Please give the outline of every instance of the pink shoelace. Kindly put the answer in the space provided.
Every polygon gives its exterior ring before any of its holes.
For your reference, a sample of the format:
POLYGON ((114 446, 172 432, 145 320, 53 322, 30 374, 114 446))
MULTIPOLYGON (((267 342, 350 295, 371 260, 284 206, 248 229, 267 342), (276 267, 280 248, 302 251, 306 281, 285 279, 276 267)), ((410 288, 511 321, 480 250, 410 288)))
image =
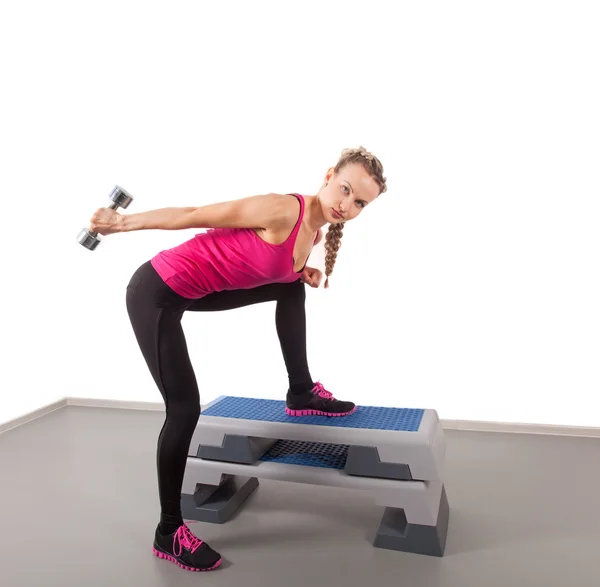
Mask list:
POLYGON ((334 399, 333 394, 326 390, 322 383, 318 380, 317 382, 313 388, 313 393, 318 396, 325 399, 334 399))
POLYGON ((199 548, 202 543, 202 541, 192 534, 188 527, 185 525, 180 526, 174 537, 173 550, 175 556, 180 556, 183 548, 189 549, 193 553, 199 548), (179 546, 179 552, 176 551, 179 546))

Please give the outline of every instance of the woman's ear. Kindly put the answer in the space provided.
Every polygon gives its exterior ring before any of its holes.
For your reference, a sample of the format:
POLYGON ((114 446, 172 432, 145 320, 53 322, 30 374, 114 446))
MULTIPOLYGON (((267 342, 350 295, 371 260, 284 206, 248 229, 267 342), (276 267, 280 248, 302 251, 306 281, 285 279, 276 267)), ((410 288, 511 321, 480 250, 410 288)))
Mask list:
POLYGON ((324 178, 324 184, 328 183, 331 179, 334 174, 334 168, 332 167, 330 167, 327 172, 324 178))

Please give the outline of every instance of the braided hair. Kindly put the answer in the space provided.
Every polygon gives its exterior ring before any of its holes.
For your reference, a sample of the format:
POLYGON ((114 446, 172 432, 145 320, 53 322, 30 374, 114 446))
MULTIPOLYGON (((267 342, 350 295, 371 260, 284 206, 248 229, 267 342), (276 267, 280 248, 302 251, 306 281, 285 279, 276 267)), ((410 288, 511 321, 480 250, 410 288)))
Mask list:
MULTIPOLYGON (((355 149, 344 149, 339 160, 334 168, 334 172, 337 173, 346 165, 357 163, 361 164, 378 185, 382 194, 387 191, 386 179, 383 175, 383 167, 380 161, 371 153, 361 146, 355 149)), ((329 277, 333 271, 337 256, 338 251, 341 245, 341 239, 345 223, 330 224, 326 235, 325 244, 326 257, 325 260, 325 272, 326 278, 324 287, 328 288, 329 277)))

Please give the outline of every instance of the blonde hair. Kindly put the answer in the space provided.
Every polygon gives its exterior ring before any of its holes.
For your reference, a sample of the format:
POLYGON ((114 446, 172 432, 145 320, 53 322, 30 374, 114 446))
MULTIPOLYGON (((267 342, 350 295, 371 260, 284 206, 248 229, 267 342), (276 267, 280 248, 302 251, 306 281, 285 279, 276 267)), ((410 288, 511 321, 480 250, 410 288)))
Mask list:
MULTIPOLYGON (((339 160, 334 168, 334 173, 339 173, 340 170, 347 165, 358 163, 362 165, 367 172, 375 181, 379 186, 380 190, 380 194, 387 191, 386 179, 383 175, 383 167, 378 158, 361 146, 354 149, 350 148, 344 149, 339 160)), ((329 288, 328 282, 336 261, 338 251, 341 245, 341 240, 345 223, 330 224, 326 235, 325 246, 326 253, 325 264, 325 272, 326 278, 324 287, 329 288)))

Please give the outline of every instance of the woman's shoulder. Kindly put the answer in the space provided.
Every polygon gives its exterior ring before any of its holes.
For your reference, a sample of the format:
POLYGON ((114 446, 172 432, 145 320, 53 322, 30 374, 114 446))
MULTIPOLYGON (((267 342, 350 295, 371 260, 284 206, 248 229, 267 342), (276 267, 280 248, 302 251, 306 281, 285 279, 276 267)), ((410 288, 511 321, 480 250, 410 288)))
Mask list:
POLYGON ((304 204, 304 199, 305 197, 298 193, 292 192, 288 193, 269 193, 269 203, 272 205, 275 212, 285 223, 295 225, 298 219, 298 216, 304 204))

